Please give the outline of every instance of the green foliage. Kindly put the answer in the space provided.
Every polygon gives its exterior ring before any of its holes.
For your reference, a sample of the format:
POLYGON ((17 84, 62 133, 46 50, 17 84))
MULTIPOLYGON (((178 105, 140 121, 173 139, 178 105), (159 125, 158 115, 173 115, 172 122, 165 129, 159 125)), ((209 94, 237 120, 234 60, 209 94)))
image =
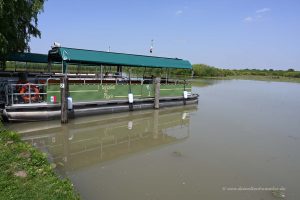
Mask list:
MULTIPOLYGON (((38 19, 38 15, 43 9, 44 0, 0 0, 0 57, 2 61, 4 61, 6 57, 9 53, 15 52, 19 52, 30 51, 28 44, 30 40, 31 36, 36 37, 40 37, 41 33, 37 27, 38 19)), ((4 64, 6 62, 1 62, 4 64)))
MULTIPOLYGON (((182 78, 187 77, 191 75, 191 70, 187 69, 174 69, 156 68, 147 68, 135 67, 131 67, 130 70, 131 70, 131 74, 135 77, 155 77, 159 76, 164 78, 164 77, 168 76, 168 78, 182 78)), ((123 72, 129 74, 129 68, 127 67, 123 67, 123 72)))
POLYGON ((72 185, 67 179, 61 179, 54 173, 53 169, 47 160, 46 155, 42 153, 28 144, 21 141, 19 135, 12 131, 6 130, 0 123, 0 189, 0 199, 41 199, 79 199, 79 195, 75 193, 72 185))
POLYGON ((196 64, 194 65, 193 66, 194 75, 196 76, 203 77, 222 77, 231 76, 235 75, 234 71, 226 69, 218 69, 218 68, 203 64, 196 64))
POLYGON ((197 64, 193 65, 194 76, 199 77, 217 77, 238 76, 261 76, 275 78, 283 77, 292 78, 300 78, 300 72, 293 69, 289 69, 285 71, 284 70, 280 70, 268 69, 270 70, 265 69, 261 70, 257 69, 242 69, 238 70, 232 69, 234 70, 226 69, 221 69, 214 67, 202 64, 197 64))

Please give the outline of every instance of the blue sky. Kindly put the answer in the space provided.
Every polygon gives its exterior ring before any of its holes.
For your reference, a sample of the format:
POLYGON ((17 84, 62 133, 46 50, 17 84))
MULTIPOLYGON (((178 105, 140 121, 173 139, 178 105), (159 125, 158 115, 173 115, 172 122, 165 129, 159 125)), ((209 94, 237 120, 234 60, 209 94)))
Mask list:
POLYGON ((154 42, 153 56, 174 57, 188 59, 192 64, 203 63, 222 68, 263 68, 284 69, 292 68, 300 70, 300 0, 197 0, 114 0, 106 1, 88 0, 84 1, 80 0, 47 0, 44 6, 44 11, 39 17, 39 27, 42 32, 42 39, 33 38, 31 42, 31 52, 42 53, 47 53, 54 41, 60 42, 62 46, 106 51, 110 45, 111 51, 129 53, 150 55, 149 50, 152 38, 154 42))

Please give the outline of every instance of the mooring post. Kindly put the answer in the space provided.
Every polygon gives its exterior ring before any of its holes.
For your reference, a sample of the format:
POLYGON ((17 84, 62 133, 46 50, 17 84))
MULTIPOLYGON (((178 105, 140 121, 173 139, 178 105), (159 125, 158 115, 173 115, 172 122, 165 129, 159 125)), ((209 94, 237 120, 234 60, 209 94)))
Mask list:
POLYGON ((60 79, 61 96, 61 123, 68 123, 68 94, 69 92, 68 79, 66 75, 60 79))
POLYGON ((184 84, 183 95, 183 104, 186 105, 187 96, 189 95, 187 95, 186 86, 186 80, 184 80, 184 84))
POLYGON ((156 77, 154 81, 155 89, 155 94, 154 103, 154 107, 155 109, 159 109, 159 105, 160 91, 160 82, 161 78, 160 77, 156 77))
POLYGON ((131 88, 131 68, 129 68, 129 88, 128 97, 129 107, 129 111, 133 111, 133 107, 134 109, 133 104, 133 94, 131 88))

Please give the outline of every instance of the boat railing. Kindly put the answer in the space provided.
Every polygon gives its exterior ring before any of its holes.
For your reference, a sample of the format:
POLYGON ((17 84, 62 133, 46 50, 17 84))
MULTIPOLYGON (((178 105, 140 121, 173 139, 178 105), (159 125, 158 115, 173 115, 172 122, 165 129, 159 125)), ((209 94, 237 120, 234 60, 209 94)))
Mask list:
MULTIPOLYGON (((106 77, 100 78, 92 78, 80 77, 76 77, 68 76, 68 79, 70 83, 74 83, 86 85, 84 84, 142 84, 140 85, 147 84, 153 84, 153 78, 149 77, 139 77, 141 78, 136 77, 128 78, 110 78, 106 77)), ((181 84, 188 83, 188 81, 179 80, 173 79, 168 79, 162 78, 161 80, 161 84, 181 84)), ((47 79, 46 83, 49 84, 57 84, 60 82, 60 78, 56 77, 52 77, 47 79)))
POLYGON ((47 96, 46 90, 47 84, 46 84, 45 84, 25 83, 27 84, 10 84, 6 85, 6 92, 5 90, 6 96, 6 102, 8 105, 25 104, 41 103, 46 102, 47 96))

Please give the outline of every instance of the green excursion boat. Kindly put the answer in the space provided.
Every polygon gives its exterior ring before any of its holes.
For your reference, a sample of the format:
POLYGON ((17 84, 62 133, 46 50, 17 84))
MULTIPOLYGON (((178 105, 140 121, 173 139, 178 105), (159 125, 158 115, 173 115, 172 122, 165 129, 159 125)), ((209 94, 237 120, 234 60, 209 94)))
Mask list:
POLYGON ((36 121, 60 118, 62 114, 62 101, 66 101, 68 116, 75 117, 87 115, 129 111, 199 103, 197 95, 191 93, 192 88, 190 83, 186 82, 187 76, 180 79, 171 77, 171 71, 176 69, 191 72, 192 67, 189 61, 176 58, 170 58, 129 54, 78 49, 56 46, 51 49, 47 55, 28 53, 19 53, 10 56, 5 70, 0 71, 1 80, 0 85, 1 98, 0 101, 3 118, 9 121, 36 121), (63 93, 63 88, 67 88, 66 93, 63 93), (62 82, 64 78, 67 82, 62 82))

